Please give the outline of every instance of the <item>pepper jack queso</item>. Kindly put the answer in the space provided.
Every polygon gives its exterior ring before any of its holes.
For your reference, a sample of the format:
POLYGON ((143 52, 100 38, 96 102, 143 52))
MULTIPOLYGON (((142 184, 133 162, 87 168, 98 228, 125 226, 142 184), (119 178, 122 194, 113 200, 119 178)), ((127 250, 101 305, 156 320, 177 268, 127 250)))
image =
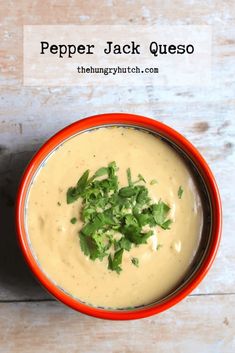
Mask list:
MULTIPOLYGON (((203 223, 203 210, 200 194, 192 173, 178 152, 161 139, 140 129, 116 127, 107 127, 92 130, 72 137, 57 148, 40 167, 29 190, 26 213, 27 231, 33 254, 43 271, 54 283, 73 296, 89 304, 106 307, 121 308, 152 303, 154 301, 162 298, 174 290, 184 278, 195 257, 200 242, 203 223), (119 194, 124 197, 128 190, 124 191, 127 182, 132 183, 141 172, 137 186, 146 185, 152 203, 157 204, 164 202, 167 206, 167 216, 165 229, 156 224, 146 241, 122 253, 121 271, 116 271, 117 262, 110 247, 111 264, 107 256, 95 259, 86 255, 80 244, 80 235, 85 224, 81 214, 84 207, 81 198, 77 198, 78 179, 83 175, 83 181, 88 179, 88 169, 92 177, 96 173, 102 179, 107 171, 109 167, 113 178, 116 174, 120 184, 119 194), (113 173, 114 166, 113 160, 119 168, 113 173)), ((149 231, 147 226, 138 236, 145 236, 149 231)), ((94 211, 100 213, 100 205, 94 211)))
MULTIPOLYGON (((41 47, 40 54, 51 54, 56 55, 60 58, 66 57, 71 58, 75 55, 91 55, 95 54, 95 44, 58 44, 50 44, 46 41, 40 41, 41 47)), ((147 45, 149 53, 156 57, 160 55, 172 54, 171 55, 193 54, 194 50, 194 46, 191 44, 180 44, 176 45, 172 44, 168 45, 159 43, 154 40, 147 45)), ((126 55, 139 55, 142 53, 141 49, 140 44, 135 43, 135 41, 131 41, 127 43, 121 45, 117 43, 111 41, 107 41, 106 46, 103 50, 103 54, 126 55)))

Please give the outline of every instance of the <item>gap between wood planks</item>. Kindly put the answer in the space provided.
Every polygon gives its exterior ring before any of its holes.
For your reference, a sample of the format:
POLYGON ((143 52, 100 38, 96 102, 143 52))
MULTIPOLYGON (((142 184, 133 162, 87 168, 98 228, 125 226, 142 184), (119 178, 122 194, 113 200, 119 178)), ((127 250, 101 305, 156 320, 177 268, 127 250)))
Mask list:
MULTIPOLYGON (((56 302, 56 300, 52 298, 47 298, 49 299, 28 299, 10 300, 0 300, 0 304, 3 303, 29 303, 46 302, 56 302)), ((227 296, 231 295, 231 296, 235 295, 235 292, 230 292, 232 293, 208 293, 192 294, 187 297, 195 297, 212 296, 227 296)))

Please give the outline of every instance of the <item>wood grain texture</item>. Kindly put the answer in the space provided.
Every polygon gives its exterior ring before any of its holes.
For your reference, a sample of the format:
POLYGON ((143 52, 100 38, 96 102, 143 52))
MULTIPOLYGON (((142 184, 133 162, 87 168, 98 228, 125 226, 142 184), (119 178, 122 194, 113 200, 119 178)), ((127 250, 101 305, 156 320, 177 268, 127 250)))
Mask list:
POLYGON ((58 303, 32 303, 0 304, 0 353, 7 353, 13 352, 20 353, 36 353, 52 352, 85 353, 102 352, 125 353, 135 352, 162 353, 168 351, 175 353, 189 352, 212 353, 232 353, 235 348, 234 332, 235 328, 235 311, 230 309, 235 306, 235 296, 206 296, 204 297, 192 297, 188 298, 167 313, 163 313, 157 316, 136 321, 122 322, 113 322, 96 319, 85 316, 68 309, 58 303))
POLYGON ((235 207, 235 141, 235 74, 234 70, 235 54, 235 10, 234 1, 202 1, 186 0, 164 1, 160 0, 120 1, 111 0, 91 1, 42 1, 36 0, 0 1, 0 109, 0 297, 0 352, 40 352, 126 352, 172 352, 229 353, 234 350, 235 288, 235 239, 234 235, 235 223, 234 211, 235 207), (134 113, 152 117, 172 126, 192 141, 209 163, 217 179, 223 202, 223 236, 217 259, 207 277, 191 296, 169 311, 153 318, 124 323, 101 321, 78 314, 53 301, 49 301, 49 296, 36 282, 25 265, 17 246, 14 229, 13 208, 17 186, 23 170, 36 149, 52 134, 71 122, 90 115, 116 111, 134 113), (212 26, 212 84, 208 87, 128 87, 79 87, 30 88, 22 86, 22 37, 24 24, 115 24, 174 25, 200 24, 212 26))

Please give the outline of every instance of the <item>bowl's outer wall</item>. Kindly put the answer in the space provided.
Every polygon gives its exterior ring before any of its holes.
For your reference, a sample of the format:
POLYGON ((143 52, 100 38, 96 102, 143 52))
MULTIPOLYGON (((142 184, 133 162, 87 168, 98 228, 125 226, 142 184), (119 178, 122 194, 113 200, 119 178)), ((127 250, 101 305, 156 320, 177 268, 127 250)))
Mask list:
POLYGON ((17 234, 20 247, 26 261, 33 273, 46 290, 58 300, 72 308, 88 315, 100 318, 114 320, 126 320, 144 318, 161 312, 171 307, 180 301, 185 297, 200 283, 207 273, 213 262, 219 246, 221 235, 222 211, 220 196, 214 177, 209 167, 204 159, 198 151, 189 141, 176 131, 161 122, 141 116, 131 114, 119 113, 111 113, 109 114, 103 114, 80 120, 66 127, 57 133, 46 142, 38 151, 34 156, 27 167, 23 175, 19 186, 16 203, 16 209, 15 213, 17 234), (159 303, 136 309, 130 310, 112 310, 93 307, 80 302, 67 294, 50 281, 41 270, 31 252, 27 237, 25 226, 25 217, 24 212, 27 192, 31 181, 37 169, 41 163, 54 148, 72 135, 94 127, 100 127, 109 124, 114 124, 131 125, 149 129, 169 139, 181 148, 195 164, 203 179, 207 188, 211 202, 212 216, 211 242, 205 258, 201 265, 189 282, 173 295, 164 300, 159 303))

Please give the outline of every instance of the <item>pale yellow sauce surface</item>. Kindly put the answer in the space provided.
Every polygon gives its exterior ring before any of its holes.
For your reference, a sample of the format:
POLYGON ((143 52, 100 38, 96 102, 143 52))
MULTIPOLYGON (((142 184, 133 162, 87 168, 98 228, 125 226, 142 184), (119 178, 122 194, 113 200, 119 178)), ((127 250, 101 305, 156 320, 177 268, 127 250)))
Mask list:
POLYGON ((33 251, 41 267, 48 277, 67 292, 83 301, 95 305, 115 308, 132 306, 150 303, 166 295, 182 280, 190 265, 198 247, 200 240, 203 221, 203 214, 201 202, 197 188, 191 174, 183 160, 169 145, 150 134, 139 130, 123 128, 103 128, 78 135, 65 142, 60 148, 55 151, 39 171, 30 190, 27 211, 27 221, 28 233, 33 251), (66 191, 70 186, 74 186, 81 175, 87 168, 93 173, 99 168, 106 165, 115 160, 119 168, 118 175, 122 187, 127 185, 126 170, 130 166, 134 178, 140 173, 144 176, 151 196, 156 203, 160 199, 169 204, 171 210, 169 215, 174 221, 170 230, 155 229, 157 235, 149 239, 148 244, 133 248, 130 252, 124 252, 122 270, 120 275, 107 269, 107 257, 102 261, 92 261, 84 255, 80 248, 78 231, 82 225, 80 219, 74 226, 70 221, 73 216, 79 218, 80 201, 67 205, 66 200, 66 191), (130 260, 136 256, 139 260, 139 268, 135 267, 130 260), (180 184, 184 191, 182 199, 178 198, 177 192, 180 184), (158 183, 150 186, 151 179, 156 179, 158 183), (163 246, 156 251, 156 241, 163 246))

